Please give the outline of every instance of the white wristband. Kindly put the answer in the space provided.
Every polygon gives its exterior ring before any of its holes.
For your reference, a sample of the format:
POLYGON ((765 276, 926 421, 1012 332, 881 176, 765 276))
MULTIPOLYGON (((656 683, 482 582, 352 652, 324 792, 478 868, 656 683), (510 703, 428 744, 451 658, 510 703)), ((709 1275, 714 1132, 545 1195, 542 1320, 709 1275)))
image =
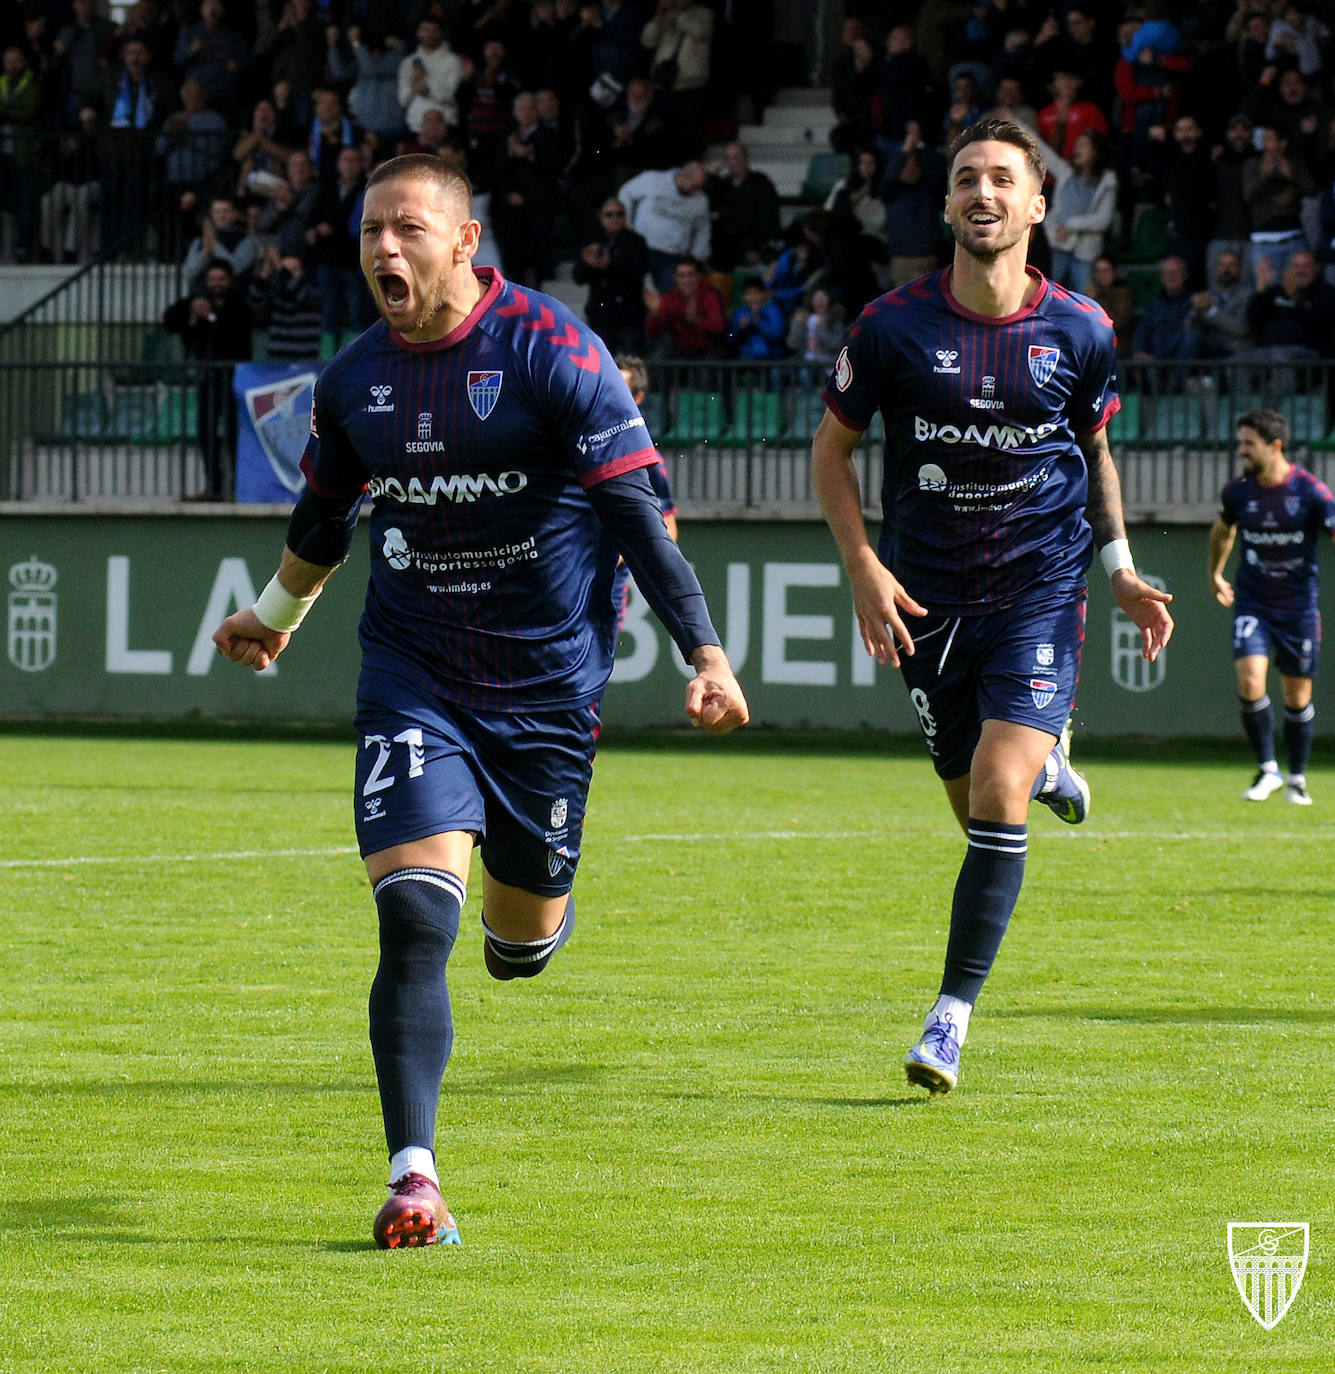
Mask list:
POLYGON ((256 600, 252 609, 256 616, 265 627, 279 633, 289 633, 296 630, 320 594, 319 590, 306 597, 296 597, 284 588, 275 574, 256 600))
POLYGON ((1110 579, 1118 569, 1135 570, 1128 539, 1113 539, 1099 550, 1099 557, 1110 579))

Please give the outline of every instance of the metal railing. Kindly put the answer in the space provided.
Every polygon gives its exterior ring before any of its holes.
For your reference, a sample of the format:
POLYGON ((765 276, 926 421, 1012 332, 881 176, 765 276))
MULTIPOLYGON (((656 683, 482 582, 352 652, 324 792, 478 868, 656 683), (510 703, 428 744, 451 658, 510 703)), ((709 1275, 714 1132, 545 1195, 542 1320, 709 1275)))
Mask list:
MULTIPOLYGON (((102 330, 102 358, 68 361, 67 340, 52 339, 36 359, 0 361, 0 497, 18 501, 177 500, 202 486, 198 402, 210 374, 230 372, 229 364, 185 361, 176 340, 147 319, 102 330)), ((1196 365, 1128 362, 1119 377, 1122 409, 1109 428, 1129 515, 1168 522, 1209 518, 1224 482, 1237 471, 1236 430, 1239 416, 1265 404, 1285 413, 1294 432, 1287 453, 1335 485, 1335 364, 1324 362, 1196 365)), ((684 514, 809 518, 819 512, 808 469, 811 439, 825 411, 820 399, 824 370, 790 362, 655 363, 644 408, 651 434, 668 462, 675 494, 684 514)), ((869 512, 879 500, 884 437, 879 417, 854 453, 869 512)))

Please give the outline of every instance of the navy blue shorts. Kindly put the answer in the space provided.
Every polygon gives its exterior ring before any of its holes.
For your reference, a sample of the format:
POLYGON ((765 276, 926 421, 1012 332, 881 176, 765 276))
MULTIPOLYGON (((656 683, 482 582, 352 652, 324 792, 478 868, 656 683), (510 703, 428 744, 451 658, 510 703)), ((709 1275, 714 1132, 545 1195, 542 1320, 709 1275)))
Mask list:
POLYGON ((1233 624, 1233 655, 1235 660, 1246 657, 1259 656, 1272 660, 1283 677, 1315 678, 1317 670, 1321 637, 1321 620, 1319 611, 1312 610, 1292 618, 1278 618, 1254 608, 1239 606, 1235 609, 1233 624))
POLYGON ((1059 736, 1074 703, 1084 638, 1086 594, 1083 590, 1065 602, 1036 608, 1020 607, 978 616, 958 617, 929 616, 909 622, 916 653, 901 657, 901 671, 938 776, 947 781, 969 774, 984 720, 993 719, 1026 725, 1059 736))
POLYGON ((358 843, 362 856, 441 832, 463 831, 475 834, 487 869, 498 881, 542 896, 560 896, 571 890, 578 862, 599 719, 596 705, 522 714, 460 708, 430 697, 391 674, 364 668, 359 686, 356 726, 359 738, 354 805, 358 843))

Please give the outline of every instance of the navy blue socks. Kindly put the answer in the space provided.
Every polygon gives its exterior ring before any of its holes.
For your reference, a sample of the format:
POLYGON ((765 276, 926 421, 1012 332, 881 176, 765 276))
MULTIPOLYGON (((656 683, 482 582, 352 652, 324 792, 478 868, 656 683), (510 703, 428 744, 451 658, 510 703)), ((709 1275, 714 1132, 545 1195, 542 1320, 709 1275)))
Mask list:
POLYGON ((374 894, 379 914, 380 960, 369 998, 370 1039, 377 1074, 387 1143, 391 1155, 409 1146, 433 1148, 440 1083, 452 1048, 453 1026, 445 968, 457 935, 467 888, 456 875, 433 868, 406 868, 389 874, 375 884, 374 894))
POLYGON ((976 1001, 1000 947, 1023 882, 1027 844, 1027 826, 972 819, 968 821, 968 848, 954 891, 949 939, 940 993, 972 1003, 976 1001))

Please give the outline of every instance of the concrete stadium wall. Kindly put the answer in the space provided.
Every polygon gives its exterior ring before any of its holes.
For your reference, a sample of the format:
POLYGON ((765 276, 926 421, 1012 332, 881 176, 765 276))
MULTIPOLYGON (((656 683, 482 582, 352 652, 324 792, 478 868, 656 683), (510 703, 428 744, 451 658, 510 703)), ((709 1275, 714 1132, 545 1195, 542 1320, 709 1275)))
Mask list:
MULTIPOLYGON (((343 722, 351 718, 357 663, 356 627, 368 566, 365 535, 273 672, 256 676, 218 659, 208 639, 215 625, 236 604, 249 604, 275 568, 287 520, 274 508, 150 516, 42 514, 11 507, 0 519, 0 567, 6 575, 6 654, 0 661, 0 718, 70 718, 343 722)), ((827 531, 817 522, 720 522, 685 524, 682 545, 697 568, 720 630, 745 685, 756 722, 776 727, 875 728, 916 736, 918 725, 894 671, 874 667, 858 643, 845 576, 827 531)), ((1093 572, 1078 720, 1085 737, 1236 736, 1238 729, 1229 647, 1230 615, 1214 603, 1206 579, 1206 530, 1198 526, 1155 526, 1131 531, 1139 566, 1174 593, 1178 634, 1157 666, 1140 661, 1135 632, 1111 601, 1101 569, 1093 572)), ((681 724, 685 671, 666 634, 634 595, 604 713, 609 727, 681 724)), ((1318 728, 1322 722, 1324 687, 1318 680, 1318 728)))

